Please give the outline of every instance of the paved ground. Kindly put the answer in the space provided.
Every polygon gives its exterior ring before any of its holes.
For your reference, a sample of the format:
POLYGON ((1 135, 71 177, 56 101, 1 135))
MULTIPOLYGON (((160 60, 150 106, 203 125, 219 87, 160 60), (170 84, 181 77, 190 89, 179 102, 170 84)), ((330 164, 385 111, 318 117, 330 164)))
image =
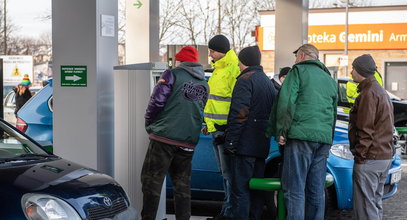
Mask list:
MULTIPOLYGON (((396 220, 407 219, 407 173, 405 170, 402 175, 402 179, 399 185, 397 194, 393 197, 383 201, 383 206, 384 210, 383 219, 386 220, 396 220)), ((342 220, 355 219, 352 211, 346 210, 328 210, 328 220, 342 220)))
MULTIPOLYGON (((401 180, 398 187, 398 192, 394 197, 387 199, 383 201, 383 210, 384 208, 383 219, 386 220, 396 220, 407 219, 407 161, 405 156, 402 163, 403 172, 401 180)), ((352 211, 346 210, 328 210, 328 220, 342 220, 355 219, 352 211)))
MULTIPOLYGON (((404 158, 402 167, 403 169, 402 178, 399 184, 397 193, 394 197, 387 199, 383 201, 384 214, 383 219, 386 220, 396 220, 407 219, 407 158, 404 158)), ((192 217, 191 220, 205 220, 207 216, 214 215, 219 212, 220 202, 209 202, 193 202, 192 207, 192 212, 195 216, 192 217)), ((348 220, 355 219, 352 211, 346 210, 328 210, 327 216, 326 220, 348 220)), ((174 215, 167 215, 167 220, 175 220, 174 215)))

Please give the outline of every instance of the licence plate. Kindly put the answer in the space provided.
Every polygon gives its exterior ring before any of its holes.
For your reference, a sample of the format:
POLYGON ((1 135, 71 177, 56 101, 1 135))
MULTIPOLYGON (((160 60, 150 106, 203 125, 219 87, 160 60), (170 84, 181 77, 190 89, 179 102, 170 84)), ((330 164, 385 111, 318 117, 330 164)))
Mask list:
POLYGON ((391 175, 391 184, 393 184, 399 182, 401 179, 401 171, 398 171, 392 174, 391 175))

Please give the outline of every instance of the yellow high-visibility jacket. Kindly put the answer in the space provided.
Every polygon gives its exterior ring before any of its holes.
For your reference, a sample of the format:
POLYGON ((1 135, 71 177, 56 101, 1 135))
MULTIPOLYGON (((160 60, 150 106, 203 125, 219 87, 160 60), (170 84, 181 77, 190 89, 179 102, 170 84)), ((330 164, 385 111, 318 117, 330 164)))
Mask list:
POLYGON ((216 132, 215 124, 220 125, 226 125, 230 107, 232 94, 237 78, 240 74, 240 70, 238 66, 238 58, 235 52, 231 48, 224 57, 213 63, 214 70, 208 82, 210 91, 208 99, 204 111, 204 120, 207 126, 208 132, 216 132))
MULTIPOLYGON (((357 90, 358 83, 354 82, 352 76, 348 82, 347 81, 346 88, 346 92, 347 98, 349 103, 354 103, 359 94, 357 90)), ((376 71, 374 75, 376 80, 377 80, 380 85, 383 86, 383 83, 382 76, 376 71)))

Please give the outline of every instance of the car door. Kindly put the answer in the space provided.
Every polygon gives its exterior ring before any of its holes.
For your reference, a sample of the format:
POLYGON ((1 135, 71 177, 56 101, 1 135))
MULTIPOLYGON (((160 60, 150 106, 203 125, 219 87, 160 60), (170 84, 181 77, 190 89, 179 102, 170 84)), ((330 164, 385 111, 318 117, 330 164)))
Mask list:
POLYGON ((4 110, 4 120, 15 126, 16 122, 16 118, 14 113, 16 105, 15 102, 15 93, 14 91, 10 91, 6 96, 4 100, 4 106, 3 104, 4 110))

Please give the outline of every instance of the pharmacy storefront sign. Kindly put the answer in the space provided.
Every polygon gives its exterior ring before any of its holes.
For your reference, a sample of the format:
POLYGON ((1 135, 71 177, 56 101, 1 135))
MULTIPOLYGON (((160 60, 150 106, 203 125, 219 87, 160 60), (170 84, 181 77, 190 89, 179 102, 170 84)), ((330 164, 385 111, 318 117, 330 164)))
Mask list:
MULTIPOLYGON (((361 49, 407 49, 407 23, 386 23, 384 24, 355 24, 349 25, 348 36, 348 48, 356 50, 361 49)), ((343 50, 346 38, 345 29, 345 25, 316 25, 314 26, 309 26, 308 42, 315 45, 319 50, 343 50)))

